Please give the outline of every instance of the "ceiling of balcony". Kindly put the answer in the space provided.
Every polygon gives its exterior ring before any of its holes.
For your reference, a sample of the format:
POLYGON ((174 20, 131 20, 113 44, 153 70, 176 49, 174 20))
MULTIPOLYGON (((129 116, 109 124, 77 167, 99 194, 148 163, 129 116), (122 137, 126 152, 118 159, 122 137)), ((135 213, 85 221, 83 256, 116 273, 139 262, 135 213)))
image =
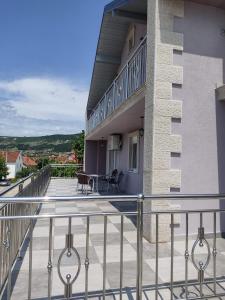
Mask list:
POLYGON ((107 137, 113 134, 123 134, 131 132, 137 130, 143 126, 143 122, 141 118, 144 114, 145 101, 144 94, 146 92, 142 92, 138 97, 134 97, 136 102, 132 106, 126 105, 126 109, 122 113, 117 111, 107 119, 100 124, 96 129, 87 136, 87 140, 101 140, 102 138, 107 139, 107 137))
POLYGON ((139 21, 138 16, 143 19, 143 16, 147 16, 147 0, 115 0, 106 6, 104 10, 102 22, 97 48, 93 71, 89 96, 88 100, 87 111, 92 110, 96 105, 117 75, 118 68, 120 64, 120 60, 125 41, 130 23, 132 22, 139 21))
MULTIPOLYGON (((192 0, 190 1, 195 2, 202 4, 210 5, 216 7, 225 9, 225 0, 192 0)), ((189 1, 191 0, 189 0, 187 0, 189 1)))

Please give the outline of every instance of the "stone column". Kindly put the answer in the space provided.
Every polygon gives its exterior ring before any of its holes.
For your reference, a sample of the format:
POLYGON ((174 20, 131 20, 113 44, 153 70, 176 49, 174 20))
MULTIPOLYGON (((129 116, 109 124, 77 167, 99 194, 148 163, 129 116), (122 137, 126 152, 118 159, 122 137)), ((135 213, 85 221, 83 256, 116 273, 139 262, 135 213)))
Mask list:
MULTIPOLYGON (((172 121, 182 119, 182 103, 181 99, 173 99, 173 95, 172 91, 174 85, 182 85, 183 81, 183 70, 181 66, 174 65, 173 60, 174 52, 178 50, 182 56, 183 48, 183 34, 174 32, 174 17, 182 18, 184 15, 184 0, 148 0, 148 43, 147 66, 147 89, 145 103, 145 134, 144 157, 144 195, 159 194, 168 194, 173 189, 179 189, 181 186, 181 170, 171 169, 171 157, 172 153, 176 153, 180 154, 182 150, 182 140, 181 136, 172 134, 172 121)), ((167 214, 159 217, 159 241, 168 241, 170 230, 170 218, 167 214)), ((155 218, 146 216, 144 222, 144 234, 147 239, 154 242, 155 236, 155 218)), ((170 207, 170 202, 164 201, 145 201, 144 210, 168 210, 170 207)))

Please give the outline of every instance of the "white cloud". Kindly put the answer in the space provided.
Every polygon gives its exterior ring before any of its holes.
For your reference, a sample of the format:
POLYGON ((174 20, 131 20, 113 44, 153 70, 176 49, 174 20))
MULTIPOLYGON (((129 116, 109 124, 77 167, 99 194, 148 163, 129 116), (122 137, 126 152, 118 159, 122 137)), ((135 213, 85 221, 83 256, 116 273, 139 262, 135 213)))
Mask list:
POLYGON ((84 128, 84 118, 87 99, 88 94, 87 90, 77 86, 71 82, 59 79, 39 78, 24 78, 11 81, 0 81, 0 102, 1 106, 0 115, 0 135, 34 135, 60 133, 71 133, 79 131, 84 128))

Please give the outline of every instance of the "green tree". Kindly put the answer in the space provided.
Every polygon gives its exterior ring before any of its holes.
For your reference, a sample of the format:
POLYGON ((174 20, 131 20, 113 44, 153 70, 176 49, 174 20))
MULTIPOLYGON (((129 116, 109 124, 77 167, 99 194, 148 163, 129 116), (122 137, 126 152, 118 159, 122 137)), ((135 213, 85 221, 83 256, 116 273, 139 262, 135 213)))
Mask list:
POLYGON ((46 158, 40 158, 37 163, 37 168, 40 169, 41 169, 46 166, 49 165, 49 160, 46 156, 46 158))
POLYGON ((9 173, 8 174, 8 170, 5 159, 4 158, 0 156, 0 180, 5 179, 9 173))
POLYGON ((84 141, 85 133, 83 129, 82 131, 75 139, 72 144, 72 147, 76 155, 79 162, 79 163, 83 163, 84 151, 84 141))
POLYGON ((24 178, 28 176, 32 173, 35 172, 36 168, 30 167, 26 168, 22 168, 22 170, 18 172, 17 171, 16 178, 19 179, 24 178))

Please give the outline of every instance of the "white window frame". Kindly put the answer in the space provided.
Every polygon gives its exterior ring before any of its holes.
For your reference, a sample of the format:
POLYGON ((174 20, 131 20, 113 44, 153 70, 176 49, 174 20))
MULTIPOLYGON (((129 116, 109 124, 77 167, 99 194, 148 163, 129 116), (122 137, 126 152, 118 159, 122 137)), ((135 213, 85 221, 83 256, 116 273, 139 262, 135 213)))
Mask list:
POLYGON ((128 135, 128 171, 134 173, 138 173, 139 169, 139 156, 140 140, 139 133, 140 132, 136 131, 131 133, 128 135), (135 136, 137 139, 137 156, 136 161, 137 165, 136 168, 132 168, 130 165, 130 160, 131 162, 130 155, 131 155, 130 150, 130 139, 134 138, 135 136))
POLYGON ((107 148, 107 174, 110 174, 113 170, 117 168, 118 162, 118 150, 108 150, 107 148), (111 171, 110 168, 110 152, 114 154, 111 154, 114 156, 113 161, 113 167, 111 171))
POLYGON ((135 46, 135 38, 136 28, 135 24, 134 24, 130 25, 127 41, 128 45, 128 53, 130 54, 134 48, 135 46), (131 41, 131 45, 130 43, 131 41))

